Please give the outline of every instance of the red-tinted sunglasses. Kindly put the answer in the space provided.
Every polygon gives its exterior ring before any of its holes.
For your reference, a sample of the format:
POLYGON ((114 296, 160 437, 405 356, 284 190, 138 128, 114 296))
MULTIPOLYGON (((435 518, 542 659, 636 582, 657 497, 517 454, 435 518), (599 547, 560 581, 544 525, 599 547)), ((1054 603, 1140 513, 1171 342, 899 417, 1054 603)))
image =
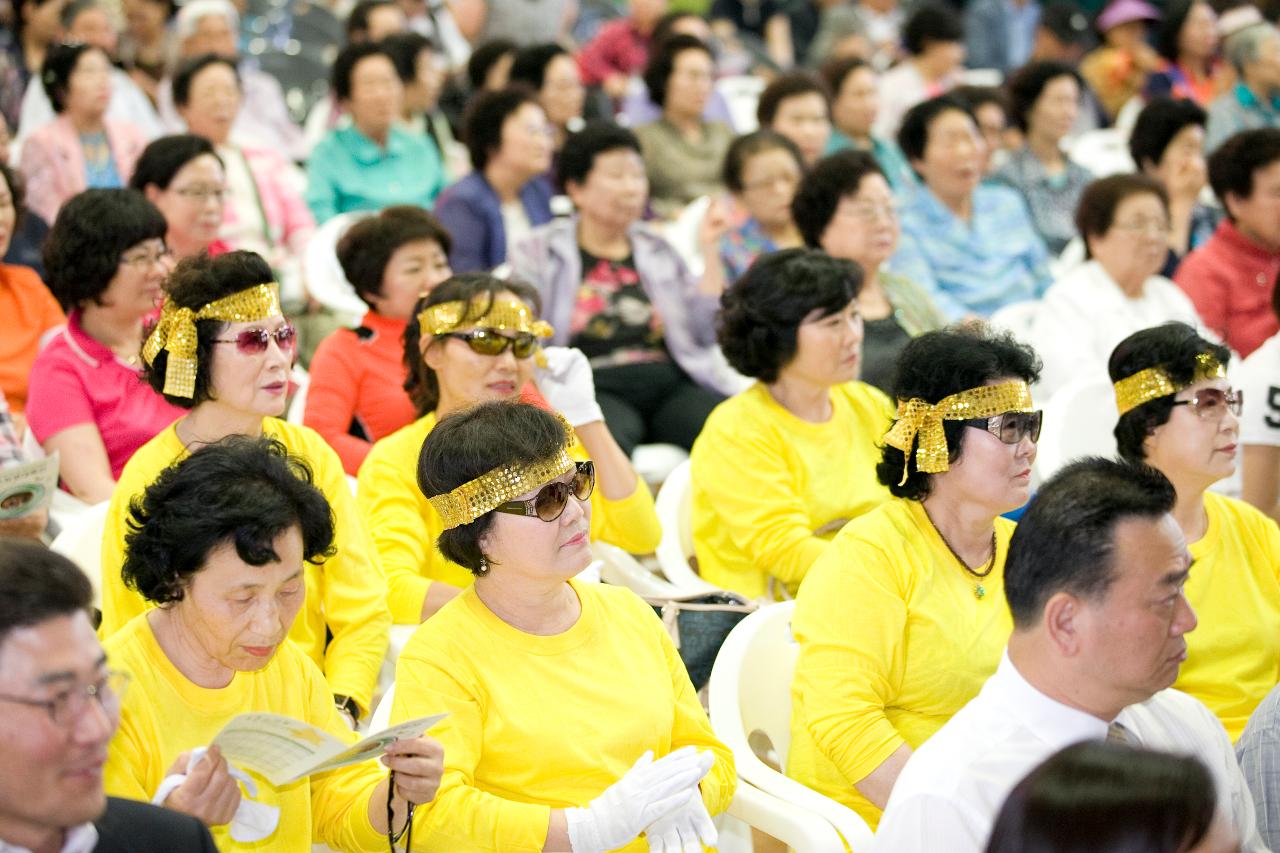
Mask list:
POLYGON ((287 355, 292 355, 296 345, 296 330, 292 325, 286 324, 273 331, 262 329, 250 329, 242 332, 232 339, 214 339, 213 343, 234 343, 240 353, 247 355, 259 355, 266 352, 270 340, 274 338, 277 346, 281 352, 287 355))

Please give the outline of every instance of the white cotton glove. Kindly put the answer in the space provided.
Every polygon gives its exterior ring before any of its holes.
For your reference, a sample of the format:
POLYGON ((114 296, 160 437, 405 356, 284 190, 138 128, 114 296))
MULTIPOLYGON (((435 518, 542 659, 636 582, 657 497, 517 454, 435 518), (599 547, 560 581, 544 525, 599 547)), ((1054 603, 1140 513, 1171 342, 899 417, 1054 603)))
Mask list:
POLYGON ((671 812, 652 823, 645 830, 650 853, 701 853, 704 847, 716 847, 718 834, 710 816, 706 809, 699 790, 695 787, 687 795, 684 803, 671 812))
POLYGON ((553 410, 561 413, 572 426, 576 427, 604 420, 602 410, 596 400, 593 373, 586 356, 579 349, 564 347, 548 347, 543 350, 547 366, 536 368, 536 385, 553 410))
POLYGON ((584 808, 565 809, 568 833, 573 853, 604 853, 624 846, 636 838, 650 825, 686 803, 690 791, 696 793, 698 784, 712 766, 714 758, 710 752, 700 754, 690 745, 671 753, 655 762, 652 751, 646 751, 627 773, 584 808))

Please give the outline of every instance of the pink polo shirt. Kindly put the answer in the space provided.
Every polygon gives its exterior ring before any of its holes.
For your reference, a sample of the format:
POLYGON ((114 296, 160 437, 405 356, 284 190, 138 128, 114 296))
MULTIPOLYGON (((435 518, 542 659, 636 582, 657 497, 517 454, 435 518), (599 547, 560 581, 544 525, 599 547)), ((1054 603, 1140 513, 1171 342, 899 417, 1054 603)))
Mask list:
POLYGON ((37 357, 31 371, 26 412, 29 428, 41 443, 67 428, 90 422, 98 428, 107 452, 113 478, 118 478, 121 470, 136 450, 187 411, 168 402, 142 379, 139 370, 118 358, 108 347, 89 336, 80 325, 80 313, 77 309, 69 315, 66 326, 55 335, 37 357))
POLYGON ((1280 256, 1252 242, 1229 220, 1223 219, 1210 239, 1187 255, 1179 265, 1174 280, 1191 300, 1205 325, 1242 357, 1246 357, 1280 329, 1270 300, 1280 271, 1280 256))

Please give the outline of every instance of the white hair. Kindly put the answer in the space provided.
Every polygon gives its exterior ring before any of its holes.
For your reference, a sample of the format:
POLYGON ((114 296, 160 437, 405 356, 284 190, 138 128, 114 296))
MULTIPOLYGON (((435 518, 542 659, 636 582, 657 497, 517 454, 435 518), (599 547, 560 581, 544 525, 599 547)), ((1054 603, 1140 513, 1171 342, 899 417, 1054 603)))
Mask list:
POLYGON ((221 16, 227 20, 233 33, 239 31, 239 15, 233 4, 228 0, 190 0, 180 7, 175 19, 175 32, 179 41, 184 40, 195 34, 200 21, 207 17, 216 15, 221 16))

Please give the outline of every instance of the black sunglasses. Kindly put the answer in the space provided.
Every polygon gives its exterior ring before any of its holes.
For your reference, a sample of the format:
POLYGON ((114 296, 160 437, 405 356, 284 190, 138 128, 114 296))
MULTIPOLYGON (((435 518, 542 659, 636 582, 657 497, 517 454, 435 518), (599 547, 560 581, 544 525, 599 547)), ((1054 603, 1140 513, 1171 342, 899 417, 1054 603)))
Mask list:
POLYGON ((495 356, 502 354, 510 347, 515 357, 519 359, 527 358, 533 355, 538 346, 538 339, 531 333, 519 333, 510 337, 488 329, 481 328, 465 332, 456 332, 444 333, 436 337, 455 338, 466 342, 472 351, 482 355, 495 356))
POLYGON ((963 421, 964 425, 988 431, 1007 445, 1015 445, 1021 442, 1025 436, 1030 436, 1032 443, 1038 442, 1042 427, 1043 411, 1039 410, 1032 412, 1008 412, 987 418, 971 419, 963 421))
POLYGON ((554 481, 541 488, 534 498, 507 502, 495 507, 495 511, 530 517, 536 517, 546 522, 555 521, 562 515, 571 493, 578 501, 587 501, 593 492, 595 483, 594 463, 590 461, 576 462, 576 472, 570 482, 554 481))

